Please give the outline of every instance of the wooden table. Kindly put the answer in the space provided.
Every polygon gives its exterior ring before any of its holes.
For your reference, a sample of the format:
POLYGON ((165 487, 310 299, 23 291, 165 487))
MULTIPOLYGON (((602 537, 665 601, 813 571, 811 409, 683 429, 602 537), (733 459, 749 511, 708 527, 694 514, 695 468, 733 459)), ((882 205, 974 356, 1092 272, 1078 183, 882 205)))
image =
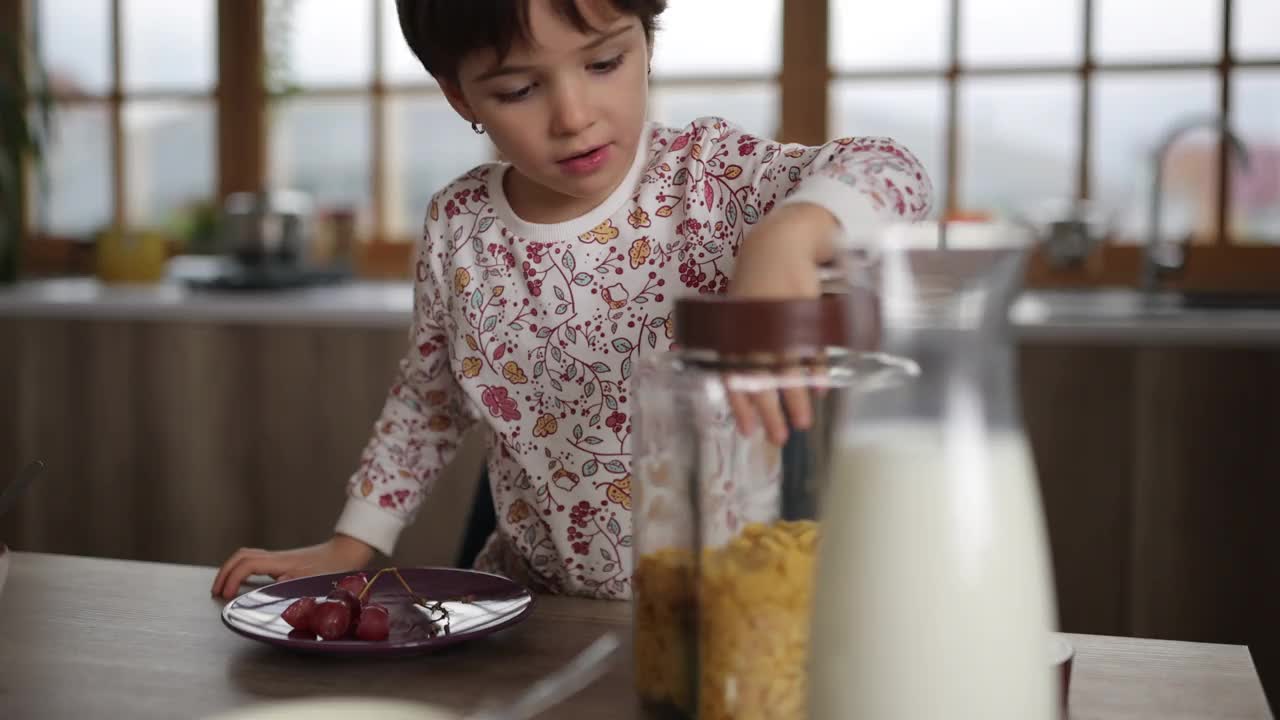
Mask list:
MULTIPOLYGON (((207 594, 214 569, 16 552, 0 605, 0 718, 191 718, 271 699, 359 694, 420 700, 466 710, 484 696, 507 697, 576 653, 610 628, 627 635, 630 608, 626 604, 553 597, 542 598, 530 619, 506 632, 439 655, 397 660, 360 661, 298 656, 261 645, 227 631, 218 617, 221 604, 207 594)), ((1071 719, 1176 720, 1264 720, 1271 718, 1249 652, 1242 647, 1075 635, 1077 654, 1071 694, 1071 719)), ((627 661, 587 690, 548 716, 563 718, 635 718, 627 661)))

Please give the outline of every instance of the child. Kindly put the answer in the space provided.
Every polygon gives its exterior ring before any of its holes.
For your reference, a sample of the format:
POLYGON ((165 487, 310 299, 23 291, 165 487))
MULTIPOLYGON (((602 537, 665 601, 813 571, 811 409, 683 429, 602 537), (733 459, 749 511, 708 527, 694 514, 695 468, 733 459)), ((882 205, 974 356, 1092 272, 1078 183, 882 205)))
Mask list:
MULTIPOLYGON (((247 575, 261 573, 281 579, 364 567, 376 550, 389 554, 468 428, 479 422, 487 439, 489 477, 499 526, 475 562, 477 568, 507 575, 538 590, 616 599, 630 596, 630 373, 640 356, 670 347, 672 301, 683 292, 725 293, 765 298, 817 294, 819 266, 833 257, 835 233, 881 219, 921 219, 930 209, 931 184, 912 154, 887 138, 849 138, 818 147, 783 145, 749 135, 714 117, 678 129, 645 124, 649 63, 661 0, 397 0, 401 28, 410 46, 462 118, 490 137, 506 161, 479 166, 443 188, 430 202, 414 268, 415 310, 410 349, 349 487, 349 498, 331 541, 282 553, 242 548, 223 565, 214 582, 213 594, 232 598, 247 575)), ((765 429, 777 440, 787 431, 766 412, 765 429)), ((809 421, 798 407, 791 420, 802 429, 809 421)))

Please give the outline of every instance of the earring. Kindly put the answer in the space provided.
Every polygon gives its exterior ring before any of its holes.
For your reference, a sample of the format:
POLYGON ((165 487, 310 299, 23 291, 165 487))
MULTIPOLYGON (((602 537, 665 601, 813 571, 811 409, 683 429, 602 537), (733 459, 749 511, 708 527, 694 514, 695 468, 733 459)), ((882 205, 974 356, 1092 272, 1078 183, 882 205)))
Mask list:
POLYGON ((476 122, 471 122, 471 129, 477 134, 485 134, 485 129, 480 124, 476 122))

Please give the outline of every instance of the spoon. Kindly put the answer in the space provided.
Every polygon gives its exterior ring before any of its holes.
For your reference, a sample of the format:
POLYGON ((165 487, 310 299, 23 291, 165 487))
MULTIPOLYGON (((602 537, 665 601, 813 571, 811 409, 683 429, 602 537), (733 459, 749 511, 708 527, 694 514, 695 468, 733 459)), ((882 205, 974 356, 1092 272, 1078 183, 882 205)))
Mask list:
POLYGON ((486 709, 467 715, 463 720, 528 720, 561 702, 583 689, 600 677, 610 666, 620 643, 615 633, 608 632, 596 640, 568 663, 525 689, 515 701, 507 705, 492 709, 486 709))
POLYGON ((23 494, 33 481, 42 474, 46 467, 44 461, 36 460, 28 465, 20 472, 15 480, 0 495, 0 516, 5 515, 23 494))

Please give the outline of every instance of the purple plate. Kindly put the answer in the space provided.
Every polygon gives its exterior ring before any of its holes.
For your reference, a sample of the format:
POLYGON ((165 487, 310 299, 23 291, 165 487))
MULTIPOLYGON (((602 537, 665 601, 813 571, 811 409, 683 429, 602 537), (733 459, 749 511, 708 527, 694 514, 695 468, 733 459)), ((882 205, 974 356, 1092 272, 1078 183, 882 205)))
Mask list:
POLYGON ((450 568, 401 568, 400 573, 415 593, 430 602, 441 601, 450 616, 447 630, 434 620, 440 615, 432 615, 416 604, 396 578, 391 573, 383 574, 369 591, 371 600, 387 607, 390 615, 390 635, 386 641, 335 640, 325 641, 313 636, 304 636, 287 624, 280 614, 298 598, 309 596, 322 600, 347 573, 319 575, 276 583, 239 596, 222 608, 222 620, 228 628, 251 639, 299 651, 352 656, 406 655, 427 652, 489 635, 524 619, 533 610, 534 598, 527 589, 501 576, 470 570, 450 568))

